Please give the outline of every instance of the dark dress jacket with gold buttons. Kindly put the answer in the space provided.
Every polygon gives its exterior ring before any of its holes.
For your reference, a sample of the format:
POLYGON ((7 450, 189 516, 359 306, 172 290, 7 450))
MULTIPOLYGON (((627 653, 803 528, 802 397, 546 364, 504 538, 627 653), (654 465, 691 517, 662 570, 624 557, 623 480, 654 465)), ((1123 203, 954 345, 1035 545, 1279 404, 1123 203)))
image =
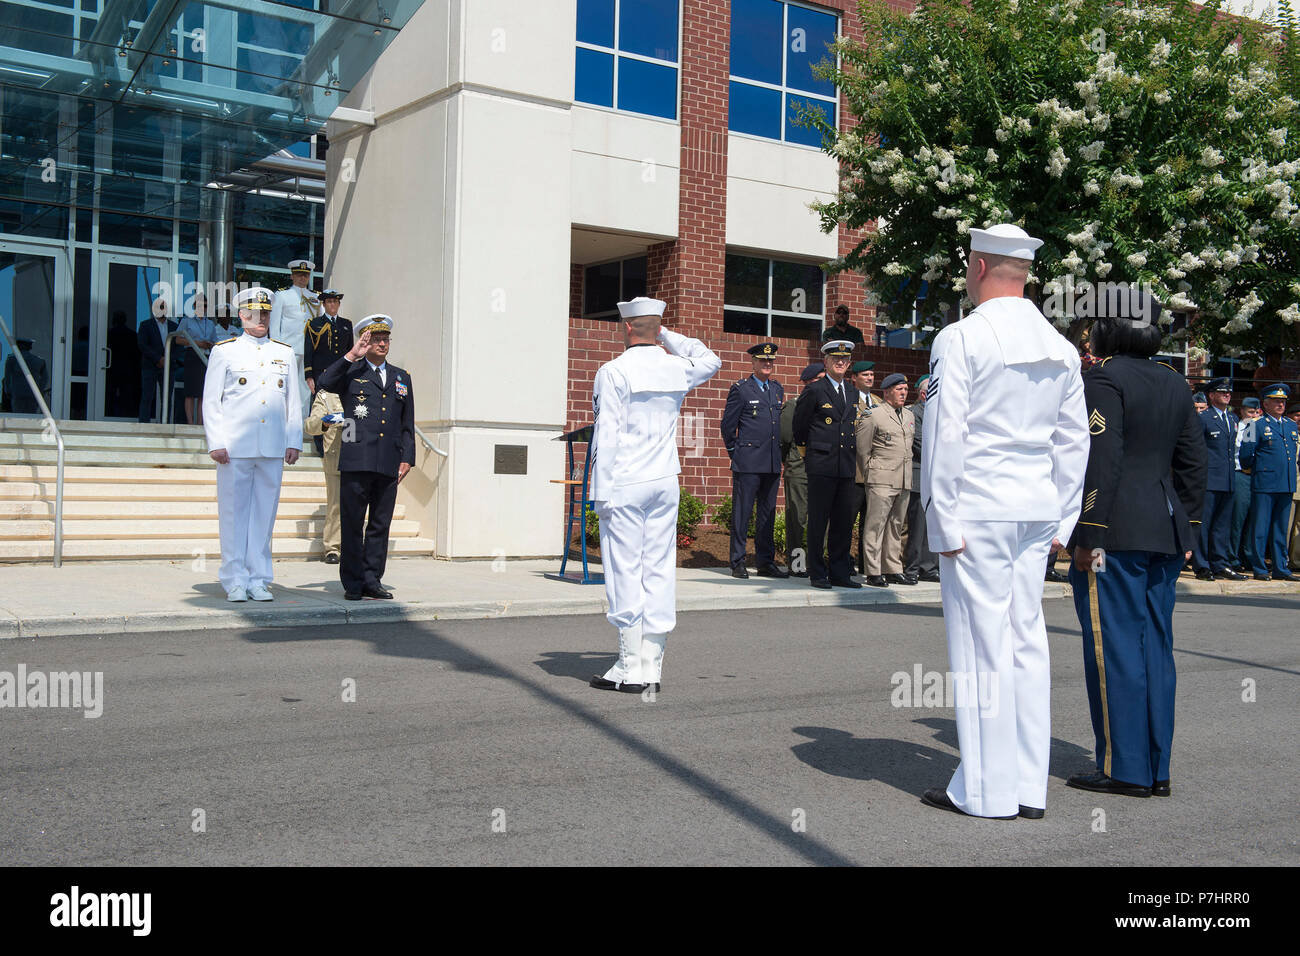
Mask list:
POLYGON ((382 386, 378 372, 372 369, 365 358, 349 363, 345 355, 327 369, 317 379, 317 388, 340 395, 346 421, 354 424, 353 440, 348 441, 346 427, 339 460, 339 472, 372 472, 392 477, 397 477, 399 464, 403 461, 413 466, 415 461, 414 400, 410 376, 405 370, 388 363, 386 368, 387 382, 382 386))
POLYGON ((854 479, 856 472, 856 421, 860 396, 856 388, 845 379, 843 383, 845 398, 840 400, 830 376, 826 376, 805 388, 796 402, 792 430, 795 445, 806 447, 805 466, 807 475, 854 479))

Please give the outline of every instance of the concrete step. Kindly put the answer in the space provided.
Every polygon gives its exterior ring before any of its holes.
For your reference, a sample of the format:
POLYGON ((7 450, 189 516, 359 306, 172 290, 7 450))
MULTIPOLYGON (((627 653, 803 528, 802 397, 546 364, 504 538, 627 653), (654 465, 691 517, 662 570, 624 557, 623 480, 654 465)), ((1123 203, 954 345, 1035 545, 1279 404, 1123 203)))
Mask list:
MULTIPOLYGON (((128 436, 151 436, 202 437, 204 433, 202 426, 194 425, 169 425, 165 424, 110 421, 85 421, 59 420, 57 424, 60 431, 66 437, 73 434, 97 434, 111 437, 128 436)), ((0 432, 30 432, 41 433, 45 428, 42 417, 2 416, 0 420, 0 432)))
MULTIPOLYGON (((187 453, 206 454, 206 439, 202 435, 177 437, 161 435, 113 436, 96 433, 65 433, 64 438, 65 450, 69 453, 75 449, 129 449, 139 451, 170 451, 187 453)), ((53 435, 36 431, 19 432, 0 432, 0 448, 24 447, 28 448, 57 447, 53 435)))
MULTIPOLYGON (((219 541, 214 537, 183 539, 85 541, 81 540, 64 541, 63 556, 64 561, 187 560, 204 559, 211 568, 219 564, 219 541)), ((0 541, 0 563, 46 563, 52 560, 52 540, 38 541, 0 541)), ((324 551, 320 538, 273 538, 273 558, 302 558, 318 556, 324 551)), ((396 556, 433 556, 435 543, 429 538, 390 538, 389 554, 396 556)))
MULTIPOLYGON (((129 448, 69 448, 65 446, 65 468, 71 465, 84 466, 180 468, 196 468, 215 469, 216 465, 209 457, 206 451, 185 452, 179 451, 139 451, 129 448)), ((57 465, 58 453, 55 444, 43 443, 36 447, 0 446, 0 465, 57 465)), ((323 460, 313 455, 302 456, 296 467, 319 470, 323 467, 323 460)))
MULTIPOLYGON (((144 468, 138 467, 121 467, 110 473, 99 467, 65 464, 65 485, 76 482, 101 484, 107 481, 124 485, 145 483, 215 485, 215 463, 209 467, 144 468)), ((0 486, 9 481, 54 483, 57 478, 57 466, 48 464, 28 464, 0 463, 0 486)), ((320 459, 309 459, 284 468, 282 483, 286 485, 323 485, 324 477, 320 459)))
MULTIPOLYGON (((95 519, 133 521, 146 518, 181 520, 192 520, 218 517, 218 508, 216 500, 202 500, 191 494, 177 500, 158 500, 153 498, 129 501, 64 500, 64 519, 95 519)), ((55 510, 53 500, 0 500, 0 523, 8 520, 26 518, 51 519, 55 510)), ((325 513, 325 502, 323 493, 319 499, 307 501, 286 501, 282 496, 277 513, 278 519, 323 518, 325 513)), ((394 520, 405 519, 404 505, 395 505, 394 520)))
MULTIPOLYGON (((120 502, 124 505, 152 501, 164 502, 202 500, 216 501, 215 477, 205 483, 149 483, 120 484, 65 480, 64 496, 65 506, 74 501, 120 502)), ((0 482, 0 502, 42 500, 52 503, 56 495, 56 481, 30 482, 9 480, 0 482)), ((326 494, 323 474, 319 474, 315 483, 285 483, 282 487, 280 501, 282 506, 287 502, 325 502, 326 494)))
MULTIPOLYGON (((209 538, 215 541, 219 536, 219 526, 217 517, 205 519, 138 519, 126 521, 91 519, 69 519, 65 517, 63 524, 64 540, 95 540, 190 539, 209 538)), ((18 518, 0 521, 0 541, 53 539, 55 522, 47 519, 18 518)), ((323 532, 324 516, 317 518, 276 519, 272 537, 318 536, 323 532)), ((390 527, 390 537, 416 537, 419 532, 419 522, 394 520, 390 527)))

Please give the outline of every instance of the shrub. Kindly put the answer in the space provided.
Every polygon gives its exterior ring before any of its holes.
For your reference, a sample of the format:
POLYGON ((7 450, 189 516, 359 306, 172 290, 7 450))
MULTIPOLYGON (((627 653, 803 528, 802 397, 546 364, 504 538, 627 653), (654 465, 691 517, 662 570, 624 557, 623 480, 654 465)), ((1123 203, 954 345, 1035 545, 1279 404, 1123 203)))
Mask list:
POLYGON ((589 545, 590 544, 599 546, 599 520, 598 516, 594 510, 588 510, 586 514, 585 527, 585 531, 589 545))
POLYGON ((682 489, 680 497, 677 531, 679 536, 684 535, 692 539, 696 538, 696 529, 706 515, 706 505, 701 499, 682 489))

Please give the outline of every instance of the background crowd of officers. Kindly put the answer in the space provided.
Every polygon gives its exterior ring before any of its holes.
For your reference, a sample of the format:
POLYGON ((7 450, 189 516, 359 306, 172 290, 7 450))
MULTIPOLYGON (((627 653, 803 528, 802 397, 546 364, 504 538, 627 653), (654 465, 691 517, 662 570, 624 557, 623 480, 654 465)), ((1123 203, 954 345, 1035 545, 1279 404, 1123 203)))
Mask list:
MULTIPOLYGON (((748 579, 747 549, 751 520, 758 577, 808 577, 813 587, 862 587, 851 576, 859 573, 868 586, 883 587, 939 581, 938 557, 929 549, 919 492, 922 432, 928 374, 911 383, 901 372, 884 377, 877 396, 873 361, 852 361, 853 348, 862 343, 861 333, 848 323, 848 310, 841 306, 823 334, 822 359, 803 368, 797 396, 773 377, 778 346, 768 341, 749 348, 754 371, 731 386, 719 429, 731 460, 733 489, 730 565, 734 577, 748 579), (777 490, 784 475, 786 567, 777 562, 775 531, 777 490)), ((1282 378, 1280 349, 1269 348, 1253 380, 1258 396, 1247 397, 1233 410, 1231 381, 1216 378, 1194 395, 1210 462, 1203 523, 1189 569, 1201 580, 1290 579, 1300 568, 1300 404, 1282 378)), ((1048 581, 1066 581, 1051 559, 1044 573, 1048 581)))

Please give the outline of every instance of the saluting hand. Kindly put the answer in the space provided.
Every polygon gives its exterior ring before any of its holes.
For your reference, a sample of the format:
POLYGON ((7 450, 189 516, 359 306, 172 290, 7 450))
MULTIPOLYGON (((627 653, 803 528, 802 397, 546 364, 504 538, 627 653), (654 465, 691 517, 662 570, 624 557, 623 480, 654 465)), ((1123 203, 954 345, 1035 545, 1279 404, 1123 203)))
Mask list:
POLYGON ((367 328, 355 342, 353 347, 347 354, 348 361, 356 361, 367 352, 371 337, 370 331, 367 328))

